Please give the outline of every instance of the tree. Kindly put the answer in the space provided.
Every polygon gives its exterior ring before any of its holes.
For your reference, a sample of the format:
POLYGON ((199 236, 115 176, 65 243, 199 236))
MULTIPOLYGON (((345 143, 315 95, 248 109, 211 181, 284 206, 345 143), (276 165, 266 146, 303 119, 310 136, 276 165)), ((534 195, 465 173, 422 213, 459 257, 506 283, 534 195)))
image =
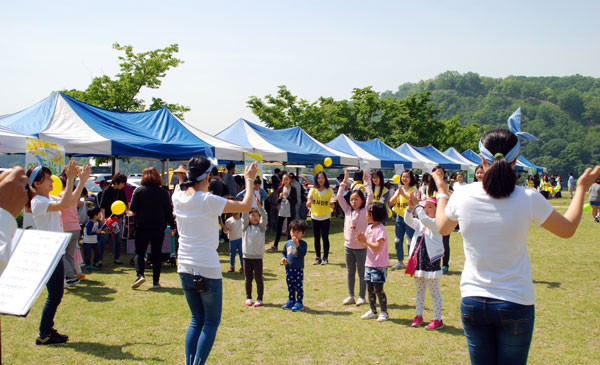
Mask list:
POLYGON ((559 99, 559 106, 565 111, 571 115, 575 119, 580 121, 581 117, 585 110, 584 104, 579 92, 575 89, 571 89, 562 95, 559 99))
POLYGON ((159 98, 153 98, 150 106, 146 109, 145 101, 136 97, 143 87, 154 89, 159 88, 168 70, 184 62, 173 55, 178 52, 178 45, 174 44, 164 48, 140 53, 134 53, 132 45, 122 46, 118 43, 113 43, 113 49, 124 52, 124 56, 119 56, 121 72, 113 79, 106 75, 95 77, 87 89, 82 91, 74 89, 61 91, 64 93, 81 101, 109 110, 124 112, 136 112, 166 107, 174 114, 183 119, 183 113, 189 111, 190 107, 168 103, 159 98))

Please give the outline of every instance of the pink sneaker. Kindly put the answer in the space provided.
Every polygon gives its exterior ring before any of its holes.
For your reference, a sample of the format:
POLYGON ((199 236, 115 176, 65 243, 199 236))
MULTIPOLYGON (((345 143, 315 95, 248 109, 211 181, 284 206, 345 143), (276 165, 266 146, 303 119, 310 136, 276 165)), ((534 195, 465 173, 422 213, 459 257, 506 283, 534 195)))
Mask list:
POLYGON ((420 316, 415 316, 411 325, 413 327, 419 327, 421 326, 423 322, 423 318, 420 316))
POLYGON ((243 303, 247 306, 252 306, 253 304, 251 299, 246 299, 245 303, 243 303))
POLYGON ((441 320, 437 320, 433 319, 425 328, 428 330, 437 330, 443 328, 443 321, 441 320))
POLYGON ((258 300, 254 303, 254 307, 259 307, 263 306, 263 302, 261 300, 258 300))

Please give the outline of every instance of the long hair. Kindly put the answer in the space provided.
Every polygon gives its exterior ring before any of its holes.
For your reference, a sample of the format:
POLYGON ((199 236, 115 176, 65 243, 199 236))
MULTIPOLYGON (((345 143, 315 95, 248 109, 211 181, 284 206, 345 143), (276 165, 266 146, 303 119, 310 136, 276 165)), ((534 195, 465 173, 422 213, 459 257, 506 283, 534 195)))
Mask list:
MULTIPOLYGON (((517 181, 517 177, 510 163, 514 161, 508 161, 503 157, 499 155, 492 161, 490 168, 485 173, 483 179, 483 187, 487 194, 496 199, 509 197, 514 190, 517 181)), ((493 155, 500 153, 505 156, 518 142, 518 137, 511 132, 505 129, 495 129, 487 132, 482 138, 481 142, 486 149, 493 155)))
MULTIPOLYGON (((400 176, 402 177, 403 174, 408 173, 410 181, 409 186, 412 187, 416 185, 417 185, 417 180, 411 169, 405 169, 400 176)), ((429 176, 428 174, 427 176, 429 176)))
POLYGON ((371 179, 372 179, 371 181, 373 185, 373 190, 375 193, 375 186, 373 180, 373 177, 376 176, 379 178, 380 183, 379 187, 378 196, 373 195, 377 200, 381 199, 381 198, 385 184, 383 173, 381 170, 377 170, 373 175, 371 179))
MULTIPOLYGON (((438 190, 434 179, 430 177, 429 178, 429 182, 427 191, 427 195, 430 197, 432 197, 434 192, 437 192, 438 190)), ((437 165, 432 170, 432 172, 434 172, 440 169, 444 170, 441 166, 437 165)))
POLYGON ((195 156, 190 159, 188 163, 188 172, 186 176, 186 180, 180 186, 180 190, 185 191, 199 182, 195 179, 211 169, 211 162, 203 156, 195 156))
POLYGON ((324 178, 324 186, 322 186, 326 189, 330 188, 330 185, 327 177, 324 171, 320 171, 315 175, 314 180, 314 186, 317 190, 318 189, 323 187, 319 187, 318 184, 319 175, 322 175, 324 178))

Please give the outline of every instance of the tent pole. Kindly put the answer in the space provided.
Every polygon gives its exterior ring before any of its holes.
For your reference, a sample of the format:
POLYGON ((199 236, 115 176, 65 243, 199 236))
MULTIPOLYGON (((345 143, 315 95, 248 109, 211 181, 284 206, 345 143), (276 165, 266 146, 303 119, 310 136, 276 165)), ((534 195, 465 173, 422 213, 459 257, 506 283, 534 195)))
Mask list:
POLYGON ((170 175, 169 166, 169 159, 167 159, 166 162, 166 184, 164 184, 168 187, 170 186, 170 182, 169 179, 170 175))
POLYGON ((112 176, 114 176, 116 172, 116 158, 117 157, 113 156, 110 158, 112 159, 111 164, 112 162, 112 176))

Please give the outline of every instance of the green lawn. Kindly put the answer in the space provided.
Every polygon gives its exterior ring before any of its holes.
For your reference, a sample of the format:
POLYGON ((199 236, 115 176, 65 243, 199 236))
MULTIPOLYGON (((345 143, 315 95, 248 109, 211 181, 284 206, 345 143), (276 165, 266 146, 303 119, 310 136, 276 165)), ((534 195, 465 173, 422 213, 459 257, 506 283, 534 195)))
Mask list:
MULTIPOLYGON (((459 302, 459 281, 464 258, 460 233, 452 233, 450 274, 442 278, 443 311, 444 329, 434 332, 409 327, 415 312, 415 291, 413 279, 397 271, 390 272, 385 287, 388 297, 390 321, 381 323, 359 319, 368 307, 343 306, 341 302, 346 296, 346 273, 344 264, 342 222, 336 219, 332 228, 330 266, 311 266, 314 252, 310 230, 306 237, 309 247, 305 271, 305 311, 297 313, 282 310, 281 306, 287 299, 284 269, 279 265, 280 254, 265 254, 265 308, 248 308, 243 305, 245 298, 243 274, 224 274, 224 300, 222 322, 209 360, 213 363, 437 363, 460 364, 468 363, 468 352, 460 321, 459 302)), ((46 295, 44 291, 26 318, 2 316, 2 359, 6 364, 179 363, 184 362, 184 339, 190 316, 175 269, 164 266, 161 279, 162 289, 153 291, 148 283, 134 291, 129 287, 135 276, 135 269, 128 265, 117 267, 109 264, 104 270, 90 274, 77 288, 67 288, 56 317, 56 329, 69 335, 69 343, 56 346, 34 346, 40 315, 46 295)), ((598 255, 600 224, 592 222, 590 212, 586 212, 576 236, 567 240, 559 239, 537 226, 531 226, 529 244, 537 302, 535 331, 529 358, 531 363, 579 364, 600 362, 600 285, 600 259, 598 255)), ((563 213, 570 199, 564 198, 550 201, 563 213)), ((220 251, 223 271, 228 268, 227 248, 223 244, 220 251)), ((432 318, 432 302, 428 294, 424 317, 427 322, 432 318)), ((388 233, 393 243, 393 225, 388 223, 388 233)))

